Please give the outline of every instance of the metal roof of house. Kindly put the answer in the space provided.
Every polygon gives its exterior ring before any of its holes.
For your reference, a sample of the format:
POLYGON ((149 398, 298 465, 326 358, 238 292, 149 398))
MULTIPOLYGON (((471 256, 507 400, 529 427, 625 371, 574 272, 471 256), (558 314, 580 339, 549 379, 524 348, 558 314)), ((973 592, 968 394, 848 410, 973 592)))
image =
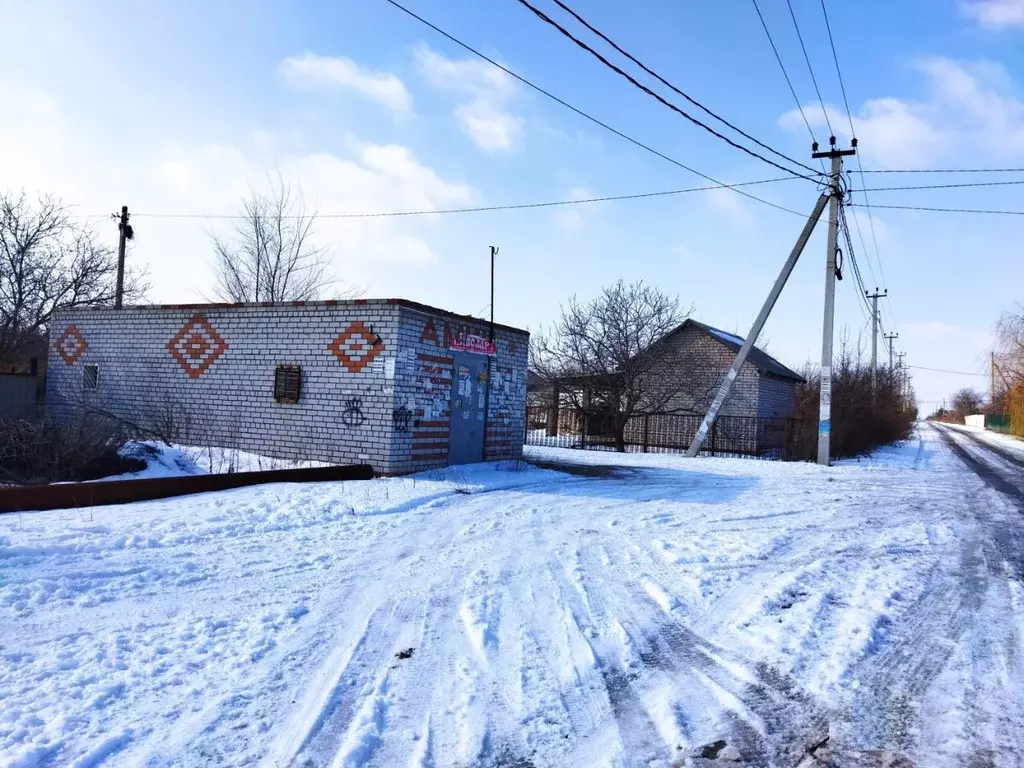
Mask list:
MULTIPOLYGON (((747 361, 760 371, 784 378, 804 382, 804 377, 790 369, 758 347, 752 346, 747 361)), ((668 335, 679 332, 689 326, 696 327, 707 333, 734 351, 738 352, 745 341, 742 337, 713 327, 695 320, 689 319, 668 335)))

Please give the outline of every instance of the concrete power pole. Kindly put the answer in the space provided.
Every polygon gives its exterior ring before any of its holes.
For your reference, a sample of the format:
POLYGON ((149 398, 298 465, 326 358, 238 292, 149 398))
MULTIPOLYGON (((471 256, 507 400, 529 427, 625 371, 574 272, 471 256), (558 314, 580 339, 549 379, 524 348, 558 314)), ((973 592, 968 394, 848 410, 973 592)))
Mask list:
POLYGON ((832 370, 835 288, 839 208, 843 194, 840 185, 841 165, 842 157, 856 155, 856 144, 849 150, 835 150, 835 136, 830 138, 830 149, 826 152, 812 151, 812 159, 826 158, 831 159, 829 222, 825 276, 825 292, 820 383, 820 396, 818 442, 818 463, 824 466, 830 466, 832 370))
POLYGON ((823 193, 818 200, 782 269, 723 381, 720 386, 713 401, 687 451, 686 456, 692 458, 697 456, 717 417, 718 413, 728 396, 731 388, 782 291, 828 202, 829 196, 823 193))
POLYGON ((122 206, 120 216, 114 213, 113 218, 118 219, 119 241, 117 271, 114 306, 118 309, 122 307, 124 284, 124 273, 126 249, 126 241, 133 238, 133 231, 128 222, 129 215, 127 206, 122 206))
POLYGON ((893 340, 898 338, 898 333, 892 333, 884 336, 884 337, 889 343, 889 370, 892 374, 894 367, 894 361, 893 340))
POLYGON ((866 297, 872 300, 872 340, 871 363, 871 388, 873 400, 876 396, 877 390, 877 351, 878 329, 878 299, 887 296, 887 290, 879 294, 877 286, 874 294, 869 294, 865 291, 866 297))
POLYGON ((896 354, 897 359, 896 368, 899 373, 899 392, 901 397, 903 397, 908 388, 907 375, 903 363, 903 359, 906 355, 905 351, 896 354))

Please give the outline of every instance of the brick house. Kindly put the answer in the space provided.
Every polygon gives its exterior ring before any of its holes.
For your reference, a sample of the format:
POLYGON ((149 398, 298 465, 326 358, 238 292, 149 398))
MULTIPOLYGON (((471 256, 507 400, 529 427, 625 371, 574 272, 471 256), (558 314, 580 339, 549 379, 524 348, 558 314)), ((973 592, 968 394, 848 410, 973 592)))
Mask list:
POLYGON ((346 301, 176 305, 73 309, 57 312, 51 323, 46 402, 48 416, 63 421, 90 413, 110 416, 186 444, 235 448, 278 458, 371 464, 382 474, 400 474, 438 466, 520 456, 525 414, 528 332, 496 324, 494 355, 487 354, 488 325, 478 319, 399 299, 346 301))
MULTIPOLYGON (((743 343, 743 338, 691 319, 678 326, 641 353, 655 358, 650 381, 652 389, 672 393, 654 413, 642 413, 629 419, 623 434, 629 447, 682 448, 688 445, 743 343)), ((755 346, 740 370, 729 396, 722 408, 715 435, 717 442, 713 450, 728 453, 759 455, 785 447, 793 436, 792 424, 784 423, 793 418, 797 386, 804 378, 755 346)), ((583 432, 596 444, 611 437, 610 419, 602 408, 580 410, 572 405, 591 399, 596 402, 604 399, 598 394, 580 394, 599 385, 588 376, 557 382, 555 395, 550 384, 532 376, 529 398, 529 429, 544 429, 548 437, 583 432)))
MULTIPOLYGON (((686 370, 690 386, 672 399, 667 411, 692 413, 703 416, 744 342, 743 338, 694 320, 689 319, 661 339, 652 349, 664 362, 667 372, 686 370)), ((721 415, 767 418, 783 418, 792 416, 795 405, 796 385, 804 381, 802 377, 754 345, 739 373, 728 398, 722 408, 721 415)))

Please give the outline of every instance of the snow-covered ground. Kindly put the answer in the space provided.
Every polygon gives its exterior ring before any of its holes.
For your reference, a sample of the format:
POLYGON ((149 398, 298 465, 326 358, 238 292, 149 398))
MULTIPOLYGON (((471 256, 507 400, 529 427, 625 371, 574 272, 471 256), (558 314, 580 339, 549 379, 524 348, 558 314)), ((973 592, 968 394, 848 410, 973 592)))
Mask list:
POLYGON ((147 463, 144 469, 103 478, 109 480, 154 478, 211 473, 215 474, 329 466, 324 462, 308 460, 296 461, 278 459, 230 448, 168 445, 154 441, 131 441, 118 451, 122 456, 139 459, 147 463))
POLYGON ((813 465, 532 449, 533 459, 574 464, 573 473, 485 464, 402 479, 257 487, 114 507, 0 516, 0 766, 185 765, 345 766, 886 765, 902 755, 918 766, 1021 765, 1024 758, 1024 548, 1012 466, 998 467, 1004 487, 971 469, 956 449, 985 462, 984 450, 925 426, 914 442, 826 470, 813 465))
POLYGON ((1011 435, 1004 434, 977 427, 973 427, 956 425, 955 428, 964 432, 970 433, 978 436, 994 445, 1008 449, 1024 457, 1024 440, 1011 435))

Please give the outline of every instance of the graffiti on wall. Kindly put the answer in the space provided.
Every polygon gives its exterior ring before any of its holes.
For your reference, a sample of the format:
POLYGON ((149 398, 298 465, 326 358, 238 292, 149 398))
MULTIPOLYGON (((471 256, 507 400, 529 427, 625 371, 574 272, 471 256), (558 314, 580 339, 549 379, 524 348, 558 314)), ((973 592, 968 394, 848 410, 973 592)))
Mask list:
POLYGON ((356 428, 362 426, 365 421, 365 417, 362 411, 362 400, 356 396, 345 400, 343 409, 341 415, 341 421, 343 425, 349 428, 356 428))
POLYGON ((66 365, 71 366, 78 360, 88 347, 83 335, 75 325, 71 324, 66 328, 64 332, 55 343, 55 349, 66 365))
POLYGON ((413 411, 403 406, 393 410, 392 419, 394 430, 399 433, 405 433, 409 431, 413 420, 413 411))
POLYGON ((433 319, 429 318, 425 324, 420 339, 420 343, 431 343, 437 346, 438 342, 438 336, 435 324, 433 319))
POLYGON ((384 351, 385 345, 379 336, 374 332, 372 327, 368 327, 361 321, 354 321, 340 334, 331 343, 328 348, 348 371, 352 373, 359 373, 384 351))
POLYGON ((167 344, 168 351, 189 378, 197 379, 228 349, 228 345, 202 313, 196 313, 178 331, 167 344))

